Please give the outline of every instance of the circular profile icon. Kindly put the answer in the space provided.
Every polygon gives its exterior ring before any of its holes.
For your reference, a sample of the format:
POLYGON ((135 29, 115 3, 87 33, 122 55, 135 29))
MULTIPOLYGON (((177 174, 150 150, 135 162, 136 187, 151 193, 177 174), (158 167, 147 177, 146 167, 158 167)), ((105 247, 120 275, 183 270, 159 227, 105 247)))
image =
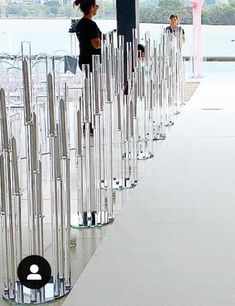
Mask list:
POLYGON ((34 255, 26 257, 22 260, 18 266, 17 270, 17 274, 20 281, 25 287, 32 289, 39 289, 46 285, 49 281, 51 277, 51 269, 50 265, 46 259, 40 256, 34 255))

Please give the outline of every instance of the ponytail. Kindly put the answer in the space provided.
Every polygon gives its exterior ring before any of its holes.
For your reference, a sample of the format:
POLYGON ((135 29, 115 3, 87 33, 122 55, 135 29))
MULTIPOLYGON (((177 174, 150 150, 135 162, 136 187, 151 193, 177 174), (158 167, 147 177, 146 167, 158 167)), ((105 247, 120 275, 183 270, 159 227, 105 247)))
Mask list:
POLYGON ((92 6, 96 4, 96 0, 75 0, 73 3, 73 7, 78 6, 80 9, 84 14, 88 14, 92 6))
POLYGON ((78 6, 83 2, 85 1, 83 0, 76 0, 73 2, 73 6, 78 6))

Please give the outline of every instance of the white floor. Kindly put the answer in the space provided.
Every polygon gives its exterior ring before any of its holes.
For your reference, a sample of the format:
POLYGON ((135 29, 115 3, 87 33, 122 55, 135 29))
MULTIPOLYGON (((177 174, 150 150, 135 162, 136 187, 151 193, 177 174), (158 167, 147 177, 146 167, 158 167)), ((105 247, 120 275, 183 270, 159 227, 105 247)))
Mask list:
POLYGON ((235 135, 235 75, 220 75, 205 76, 191 100, 184 109, 172 131, 148 167, 143 178, 117 217, 113 225, 105 236, 63 305, 68 306, 197 306, 235 306, 235 135))

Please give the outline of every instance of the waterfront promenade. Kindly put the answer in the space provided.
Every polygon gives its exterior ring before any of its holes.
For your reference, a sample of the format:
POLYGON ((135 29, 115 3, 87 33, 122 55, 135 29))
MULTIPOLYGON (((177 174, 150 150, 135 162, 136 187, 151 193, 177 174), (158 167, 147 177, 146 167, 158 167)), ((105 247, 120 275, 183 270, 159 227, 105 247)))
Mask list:
POLYGON ((235 186, 235 75, 229 74, 204 76, 191 99, 184 108, 171 132, 149 164, 143 177, 103 239, 64 303, 64 306, 192 306, 234 306, 235 302, 235 186))

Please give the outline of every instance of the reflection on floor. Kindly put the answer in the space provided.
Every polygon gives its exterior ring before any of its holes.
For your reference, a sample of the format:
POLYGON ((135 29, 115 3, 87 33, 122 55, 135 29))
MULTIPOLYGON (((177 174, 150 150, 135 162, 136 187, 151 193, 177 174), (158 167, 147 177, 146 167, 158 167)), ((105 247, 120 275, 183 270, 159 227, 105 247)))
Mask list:
POLYGON ((62 306, 212 306, 235 306, 234 286, 235 276, 234 260, 235 256, 235 191, 234 187, 235 175, 235 129, 234 74, 206 76, 202 79, 195 93, 180 115, 176 124, 147 169, 143 178, 103 240, 62 306))
MULTIPOLYGON (((103 237, 112 225, 108 225, 101 228, 85 229, 80 230, 72 229, 71 232, 71 237, 73 241, 77 241, 71 247, 72 273, 72 283, 74 284, 86 266, 103 237)), ((45 238, 45 256, 50 262, 51 258, 51 239, 50 232, 51 234, 50 213, 50 189, 48 185, 48 179, 43 181, 44 212, 45 216, 44 231, 46 233, 45 238)), ((116 199, 114 207, 115 214, 118 214, 122 207, 128 200, 135 190, 129 190, 116 192, 116 199)), ((72 213, 76 211, 76 167, 72 165, 71 194, 72 213)), ((23 209, 22 213, 24 228, 24 241, 27 241, 27 222, 26 224, 27 210, 26 199, 23 199, 23 203, 22 205, 23 209)), ((143 177, 145 170, 151 166, 152 159, 145 161, 139 161, 139 172, 140 182, 143 177)), ((195 84, 187 83, 186 86, 186 97, 191 97, 195 89, 195 84)), ((154 142, 154 153, 157 153, 159 148, 163 142, 154 142)), ((57 306, 62 305, 64 299, 62 299, 49 304, 52 306, 57 306)), ((0 296, 0 305, 3 306, 9 305, 0 296)), ((49 157, 46 153, 43 157, 49 165, 49 157)), ((3 275, 2 274, 2 269, 0 269, 0 284, 2 284, 3 275)), ((25 244, 24 249, 24 254, 27 254, 27 247, 25 244)), ((47 163, 43 163, 45 166, 44 172, 47 172, 47 163)), ((168 130, 169 134, 173 128, 169 128, 168 130)), ((74 155, 74 150, 70 152, 74 155)), ((2 254, 0 254, 0 259, 2 259, 2 254)), ((24 188, 26 182, 24 180, 24 188)), ((24 160, 21 166, 23 166, 24 160)))

